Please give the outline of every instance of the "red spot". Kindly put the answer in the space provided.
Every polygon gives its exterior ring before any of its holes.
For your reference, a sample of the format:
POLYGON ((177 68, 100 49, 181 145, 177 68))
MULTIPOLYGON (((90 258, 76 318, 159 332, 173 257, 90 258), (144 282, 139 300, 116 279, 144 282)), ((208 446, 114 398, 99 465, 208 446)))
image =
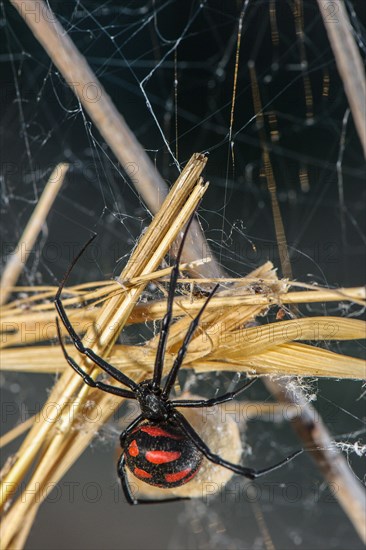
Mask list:
POLYGON ((192 479, 197 473, 198 470, 194 471, 186 478, 184 482, 186 483, 192 479))
POLYGON ((131 456, 135 457, 139 455, 139 451, 138 446, 136 440, 133 440, 129 446, 128 451, 131 456))
POLYGON ((134 475, 135 473, 136 477, 143 478, 152 478, 152 475, 144 470, 139 468, 135 468, 134 471, 134 475))
POLYGON ((182 470, 182 471, 171 474, 167 474, 165 475, 165 479, 168 483, 175 482, 182 480, 185 477, 191 472, 191 468, 187 468, 189 469, 182 470))
POLYGON ((146 425, 139 428, 138 429, 154 437, 164 436, 173 439, 182 439, 182 436, 172 434, 157 426, 152 426, 146 425))
POLYGON ((161 464, 171 462, 179 458, 180 458, 181 454, 180 452, 173 452, 156 450, 154 451, 147 451, 145 456, 148 461, 154 464, 161 464))

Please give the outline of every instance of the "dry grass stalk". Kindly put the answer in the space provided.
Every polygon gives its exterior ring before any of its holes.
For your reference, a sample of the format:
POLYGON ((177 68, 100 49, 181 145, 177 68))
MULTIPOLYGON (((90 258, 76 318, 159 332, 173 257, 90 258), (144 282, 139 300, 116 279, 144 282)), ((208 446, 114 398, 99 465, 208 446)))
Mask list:
MULTIPOLYGON (((205 316, 205 332, 201 332, 192 342, 184 364, 185 368, 191 368, 198 372, 233 370, 244 372, 252 370, 262 375, 320 377, 329 377, 349 379, 366 379, 365 362, 360 359, 332 352, 328 350, 297 342, 303 340, 323 341, 364 339, 365 335, 365 323, 358 320, 333 317, 318 317, 301 319, 248 328, 232 329, 225 327, 225 322, 220 328, 216 322, 211 323, 205 316)), ((61 373, 69 368, 56 346, 51 347, 38 345, 33 347, 23 347, 6 349, 2 353, 4 366, 2 370, 43 373, 61 373)), ((130 345, 115 345, 108 358, 111 363, 132 377, 139 376, 143 371, 146 375, 150 372, 155 353, 155 342, 153 338, 145 347, 130 345)), ((171 367, 174 356, 174 351, 180 342, 179 335, 183 333, 192 316, 187 314, 176 327, 169 341, 166 362, 166 370, 171 367)), ((251 314, 247 315, 243 312, 236 312, 238 322, 252 319, 251 314)), ((70 345, 67 349, 69 354, 77 358, 74 347, 70 345)))
POLYGON ((15 439, 21 435, 31 427, 35 421, 37 417, 32 416, 15 427, 7 432, 7 433, 0 437, 0 448, 4 447, 15 439))
POLYGON ((0 293, 0 305, 4 304, 7 300, 12 288, 16 283, 21 272, 28 258, 29 251, 32 249, 43 226, 54 201, 56 198, 65 178, 69 165, 65 163, 59 163, 52 172, 40 198, 29 220, 19 241, 18 247, 10 257, 2 275, 0 293))
MULTIPOLYGON (((258 374, 331 377, 361 379, 365 378, 365 366, 363 361, 297 342, 306 341, 324 341, 361 339, 365 337, 365 322, 339 317, 317 317, 297 319, 247 328, 245 324, 265 312, 270 305, 286 303, 289 284, 278 280, 271 263, 267 262, 263 266, 216 295, 207 308, 204 320, 204 329, 191 343, 185 363, 196 371, 219 370, 231 370, 246 371, 253 368, 258 374), (258 281, 254 292, 252 281, 258 281), (252 294, 259 289, 265 294, 252 294)), ((14 326, 20 326, 21 330, 11 335, 4 333, 4 346, 19 346, 3 351, 3 369, 30 372, 61 372, 68 368, 57 348, 47 346, 25 347, 24 337, 29 329, 32 337, 30 344, 55 337, 54 316, 53 308, 49 311, 50 304, 39 304, 48 310, 32 316, 32 311, 24 313, 14 326), (40 324, 40 328, 34 333, 34 323, 40 324)), ((115 345, 109 356, 109 360, 131 376, 139 376, 142 370, 147 374, 154 359, 156 344, 156 337, 143 347, 115 345)), ((171 352, 167 357, 166 368, 171 366, 172 360, 191 319, 202 305, 204 300, 181 297, 175 299, 174 316, 183 318, 172 326, 168 347, 171 352)), ((310 294, 310 300, 318 300, 322 298, 337 299, 341 296, 350 300, 352 296, 363 304, 364 289, 337 290, 333 292, 325 290, 291 293, 290 303, 305 301, 306 296, 310 294)), ((126 322, 142 322, 153 319, 161 319, 166 309, 166 301, 137 305, 126 322)), ((100 309, 85 307, 70 310, 70 317, 82 335, 84 326, 88 326, 98 318, 100 309)), ((64 304, 69 307, 80 301, 80 294, 76 290, 77 298, 65 299, 64 304)), ((112 284, 105 288, 115 297, 112 284)), ((14 308, 10 308, 4 319, 8 318, 14 308)), ((75 350, 70 346, 70 354, 75 356, 75 350)))
MULTIPOLYGON (((330 289, 295 281, 282 280, 284 290, 272 289, 273 280, 253 278, 248 276, 243 279, 237 278, 208 278, 197 279, 193 278, 177 280, 181 283, 213 284, 219 281, 222 286, 235 282, 236 286, 244 286, 239 298, 229 296, 222 300, 222 307, 232 307, 244 301, 249 305, 274 305, 344 301, 366 306, 366 287, 358 287, 330 289), (297 287, 308 290, 304 292, 289 292, 290 287, 297 287), (259 293, 255 292, 255 287, 259 293)), ((22 322, 26 322, 28 318, 32 318, 36 312, 42 312, 53 311, 53 304, 49 301, 55 294, 57 287, 53 286, 42 287, 19 286, 10 288, 12 292, 36 293, 21 298, 17 298, 2 307, 0 319, 2 323, 1 330, 5 334, 4 326, 6 322, 18 317, 22 322)), ((73 297, 63 299, 66 306, 81 305, 91 301, 94 307, 106 299, 124 292, 130 287, 146 282, 147 277, 143 276, 124 283, 121 289, 121 281, 99 281, 81 284, 69 287, 67 293, 73 297)), ((127 323, 141 322, 145 312, 150 317, 158 319, 164 310, 165 300, 160 300, 147 305, 138 304, 127 323)), ((153 272, 149 277, 149 282, 159 279, 170 273, 171 267, 153 272)), ((180 268, 182 272, 207 262, 201 260, 187 264, 182 264, 180 268)), ((203 302, 193 301, 187 299, 184 303, 198 311, 203 302)), ((207 308, 217 308, 218 301, 215 306, 209 304, 207 308)), ((175 314, 179 315, 179 308, 175 305, 175 314)))
MULTIPOLYGON (((235 282, 236 295, 230 291, 221 297, 222 292, 208 304, 207 311, 215 311, 224 308, 235 308, 254 305, 266 307, 280 305, 323 302, 346 301, 366 307, 366 288, 362 287, 337 289, 327 289, 316 287, 312 290, 297 292, 289 292, 290 286, 303 286, 299 283, 282 280, 280 288, 277 282, 273 285, 273 280, 248 276, 242 279, 223 278, 219 280, 222 286, 235 282)), ((54 308, 51 300, 55 295, 56 287, 47 287, 45 291, 29 296, 15 299, 2 308, 0 319, 0 334, 2 338, 0 348, 4 348, 50 340, 56 337, 56 328, 54 320, 54 308)), ((99 309, 95 306, 114 296, 118 296, 127 291, 129 287, 134 285, 129 283, 123 290, 119 282, 105 281, 79 285, 68 288, 68 294, 72 297, 64 299, 64 305, 69 308, 76 305, 83 306, 71 311, 70 317, 81 333, 84 333, 84 327, 94 322, 99 315, 99 309)), ((166 303, 164 299, 147 304, 143 303, 136 305, 125 324, 142 323, 147 320, 160 320, 165 313, 166 303)), ((203 305, 204 299, 196 299, 188 296, 176 298, 173 311, 175 316, 189 315, 194 316, 203 305)), ((170 268, 154 272, 149 280, 156 280, 159 274, 164 275, 170 272, 170 268)), ((214 283, 218 279, 193 279, 198 282, 214 283)), ((34 293, 35 287, 20 287, 21 291, 34 293)), ((135 284, 146 283, 146 277, 134 278, 135 284)), ((182 270, 189 269, 192 264, 182 264, 182 270)), ((334 318, 323 318, 323 326, 328 319, 331 323, 334 318)), ((187 279, 180 279, 180 282, 187 282, 187 279)), ((312 286, 304 284, 305 288, 312 286)), ((196 266, 202 262, 195 262, 196 266)), ((4 368, 7 369, 5 360, 4 368)))
POLYGON ((354 30, 348 16, 346 8, 343 0, 339 0, 335 3, 330 4, 321 0, 318 0, 318 4, 328 36, 335 58, 338 70, 344 85, 344 89, 351 109, 354 123, 358 133, 365 157, 366 157, 366 127, 365 123, 366 115, 366 86, 364 64, 357 45, 354 35, 354 30), (331 11, 328 10, 331 5, 331 11))
MULTIPOLYGON (((31 523, 24 520, 30 517, 34 518, 39 505, 46 496, 44 492, 50 482, 57 482, 86 447, 100 425, 105 422, 122 401, 113 396, 99 392, 94 392, 84 385, 80 377, 68 368, 56 384, 45 406, 56 403, 62 412, 54 423, 41 415, 41 421, 34 425, 19 450, 13 463, 3 477, 1 500, 2 509, 8 510, 2 525, 3 548, 21 548, 31 523), (87 398, 91 398, 102 413, 97 422, 93 423, 90 429, 79 430, 77 413, 81 413, 87 398), (28 473, 38 454, 38 459, 26 489, 37 487, 37 491, 30 498, 13 500, 16 490, 24 476, 28 473), (70 409, 70 402, 75 405, 70 409)), ((200 176, 206 162, 206 158, 198 154, 193 156, 181 174, 164 203, 162 208, 142 237, 121 276, 125 279, 143 275, 155 270, 179 233, 197 207, 207 187, 200 176)), ((97 320, 98 326, 98 334, 91 328, 84 337, 84 342, 102 356, 108 355, 119 333, 129 316, 144 287, 139 285, 118 296, 114 297, 104 305, 97 320)), ((88 369, 88 363, 84 361, 84 368, 88 369)), ((92 374, 98 370, 93 368, 92 374)))
MULTIPOLYGON (((207 346, 196 347, 195 351, 188 352, 184 367, 193 369, 197 372, 222 371, 236 371, 241 372, 254 371, 261 375, 321 377, 344 379, 364 380, 366 376, 365 362, 360 359, 332 352, 321 348, 299 343, 287 343, 276 345, 269 349, 260 349, 266 347, 267 341, 264 336, 263 341, 257 340, 259 351, 255 351, 254 347, 245 355, 241 356, 240 352, 233 353, 224 345, 219 346, 215 353, 209 351, 207 346)), ((29 348, 10 349, 2 353, 6 367, 4 371, 48 374, 53 373, 60 374, 69 368, 62 359, 56 347, 42 346, 36 346, 31 354, 29 348)), ((148 350, 137 346, 115 345, 112 353, 107 359, 118 368, 130 376, 135 377, 144 372, 146 377, 151 371, 151 362, 154 357, 154 347, 148 350)), ((166 364, 167 368, 172 365, 173 356, 168 354, 166 364)), ((66 347, 71 356, 77 357, 73 346, 66 347)), ((364 326, 359 325, 359 329, 353 333, 355 338, 364 330, 364 326)), ((227 332, 222 339, 232 337, 232 333, 227 332)), ((252 336, 257 339, 258 333, 254 331, 252 336)), ((245 351, 245 342, 243 342, 243 355, 245 351)))
MULTIPOLYGON (((273 281, 264 279, 253 278, 246 276, 245 283, 249 289, 247 299, 251 299, 253 304, 263 304, 285 303, 308 303, 338 301, 348 301, 365 306, 366 292, 365 286, 357 287, 331 289, 296 281, 281 280, 288 288, 282 293, 280 292, 267 299, 267 294, 273 281), (250 283, 262 286, 260 295, 250 292, 250 283), (306 293, 290 293, 287 289, 292 287, 298 287, 310 291, 306 293), (269 285, 267 290, 264 285, 269 285)), ((110 292, 122 293, 130 286, 136 286, 148 278, 144 276, 124 282, 121 290, 121 281, 97 281, 75 285, 68 288, 68 295, 75 295, 75 298, 65 298, 64 302, 70 305, 77 305, 80 301, 85 302, 92 299, 95 306, 97 299, 110 298, 110 292)), ((52 309, 52 305, 45 301, 55 296, 56 286, 21 286, 11 287, 12 292, 36 293, 32 296, 28 295, 22 298, 17 298, 2 307, 2 317, 12 310, 12 315, 24 314, 24 310, 32 309, 32 311, 46 311, 52 309), (33 305, 32 302, 41 302, 33 305)), ((241 279, 224 277, 220 278, 194 278, 190 277, 189 281, 178 277, 178 283, 203 284, 207 283, 211 285, 218 282, 223 285, 230 283, 240 284, 241 279)), ((170 274, 172 267, 156 271, 149 276, 149 282, 159 279, 163 280, 164 276, 170 274)), ((180 268, 182 272, 208 262, 208 258, 187 264, 181 264, 180 268)))

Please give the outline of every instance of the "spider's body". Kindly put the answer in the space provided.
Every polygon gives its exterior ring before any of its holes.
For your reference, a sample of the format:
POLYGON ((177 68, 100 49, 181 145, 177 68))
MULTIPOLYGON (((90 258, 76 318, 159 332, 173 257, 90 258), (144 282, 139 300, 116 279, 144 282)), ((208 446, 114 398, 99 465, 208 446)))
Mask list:
POLYGON ((146 421, 135 428, 126 436, 121 433, 121 446, 124 450, 123 457, 129 470, 139 479, 151 485, 162 488, 171 488, 180 486, 191 480, 198 471, 203 461, 203 456, 179 426, 171 420, 172 406, 170 401, 163 398, 161 389, 153 390, 153 380, 147 380, 139 384, 136 394, 140 407, 142 416, 146 421))
POLYGON ((196 475, 203 461, 203 455, 179 427, 170 421, 165 421, 157 423, 147 422, 140 425, 127 436, 124 442, 124 454, 127 467, 137 478, 151 485, 162 488, 169 488, 178 487, 188 482, 196 475))
MULTIPOLYGON (((167 489, 183 485, 193 478, 198 471, 204 458, 247 478, 253 479, 282 466, 303 451, 297 451, 277 464, 268 468, 257 470, 232 463, 213 453, 184 416, 177 408, 203 408, 221 404, 233 399, 251 385, 256 379, 249 380, 235 391, 227 393, 212 399, 170 399, 170 395, 185 357, 187 349, 207 305, 218 288, 219 284, 211 291, 201 309, 191 322, 171 369, 162 386, 165 351, 170 327, 172 321, 174 296, 179 274, 179 264, 187 232, 193 217, 187 225, 171 274, 166 315, 163 319, 152 379, 137 383, 85 346, 71 324, 61 300, 61 292, 73 267, 96 235, 89 240, 72 262, 59 286, 55 299, 56 309, 77 350, 89 359, 120 384, 116 386, 93 378, 77 364, 75 360, 68 354, 62 341, 58 318, 56 319, 59 339, 66 360, 87 385, 124 398, 137 400, 140 406, 141 413, 125 430, 120 437, 122 452, 117 469, 127 501, 131 504, 162 502, 161 500, 138 500, 133 495, 127 478, 126 467, 138 478, 151 485, 167 489)), ((181 500, 181 496, 164 500, 166 501, 181 500)))

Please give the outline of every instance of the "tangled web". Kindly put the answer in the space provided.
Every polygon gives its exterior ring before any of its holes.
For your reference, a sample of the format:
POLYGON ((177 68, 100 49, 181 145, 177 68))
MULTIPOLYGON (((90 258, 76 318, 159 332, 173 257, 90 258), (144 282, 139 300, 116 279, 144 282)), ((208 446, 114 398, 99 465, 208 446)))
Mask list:
MULTIPOLYGON (((177 1, 141 0, 116 2, 53 2, 49 4, 68 35, 81 52, 165 180, 171 183, 194 151, 207 152, 209 159, 205 176, 211 185, 200 209, 201 224, 218 261, 230 276, 240 276, 269 259, 280 269, 281 264, 273 220, 272 204, 263 163, 263 147, 269 151, 294 279, 331 287, 360 286, 365 279, 364 164, 362 149, 317 2, 311 0, 177 1)), ((152 216, 134 187, 135 167, 121 167, 65 80, 10 3, 1 3, 6 50, 1 56, 3 80, 3 152, 1 190, 3 263, 14 249, 56 163, 70 162, 69 174, 22 274, 22 285, 56 284, 74 253, 93 230, 98 232, 101 244, 75 270, 75 282, 109 278, 117 274, 152 216)), ((233 493, 209 503, 190 502, 185 509, 172 506, 164 508, 140 507, 131 511, 121 501, 116 506, 113 490, 92 504, 80 490, 78 514, 88 516, 88 532, 83 532, 83 543, 95 549, 103 544, 100 526, 89 518, 97 515, 113 547, 132 548, 154 539, 156 547, 191 548, 283 548, 298 546, 306 548, 361 548, 358 538, 337 504, 335 496, 305 458, 300 462, 301 473, 292 487, 295 470, 277 472, 274 482, 261 484, 257 497, 247 493, 245 484, 235 478, 229 486, 233 493), (145 534, 135 534, 138 523, 148 526, 145 534)), ((314 381, 307 391, 359 477, 365 438, 364 399, 359 382, 314 381)), ((286 455, 283 440, 291 446, 289 427, 256 421, 248 427, 248 461, 260 467, 273 450, 286 455)), ((363 1, 345 1, 353 36, 364 59, 366 52, 366 34, 362 17, 363 1)), ((307 306, 302 314, 360 316, 364 313, 358 305, 338 303, 307 306)), ((60 548, 60 540, 50 542, 46 521, 52 505, 43 511, 30 539, 30 547, 60 548)), ((100 468, 111 472, 105 484, 114 481, 109 442, 108 453, 98 458, 94 452, 88 476, 101 482, 100 468)), ((194 390, 211 395, 207 383, 228 387, 235 377, 231 372, 216 378, 203 377, 191 381, 194 390)), ((19 373, 6 388, 18 402, 35 399, 35 389, 20 390, 27 378, 19 373)), ((324 1, 329 18, 336 26, 339 13, 338 1, 324 1)), ((333 344, 332 350, 362 356, 362 346, 333 344)), ((70 523, 70 501, 66 493, 57 505, 70 523)), ((92 84, 83 91, 92 102, 98 99, 98 90, 92 84)), ((63 548, 75 543, 71 529, 63 534, 63 548)), ((260 389, 251 392, 250 399, 268 399, 268 395, 260 389)), ((77 467, 69 475, 83 475, 77 467)), ((49 378, 39 383, 49 388, 49 378)), ((77 530, 77 518, 71 518, 77 530)))

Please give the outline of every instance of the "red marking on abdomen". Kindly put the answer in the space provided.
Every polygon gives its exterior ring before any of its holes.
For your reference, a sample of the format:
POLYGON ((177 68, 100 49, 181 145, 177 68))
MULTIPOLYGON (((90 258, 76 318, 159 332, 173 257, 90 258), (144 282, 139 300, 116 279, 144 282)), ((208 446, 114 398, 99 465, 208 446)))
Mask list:
POLYGON ((180 452, 173 452, 156 450, 154 451, 147 451, 145 455, 146 459, 150 462, 154 464, 161 464, 171 462, 180 458, 181 454, 180 452))
POLYGON ((178 439, 176 440, 182 439, 182 436, 172 434, 157 426, 142 426, 138 428, 138 429, 146 433, 147 433, 153 437, 165 436, 174 439, 178 439))
POLYGON ((147 478, 152 478, 152 475, 144 470, 139 468, 135 468, 134 471, 134 475, 135 473, 136 477, 147 478))
POLYGON ((139 455, 139 451, 138 446, 136 440, 133 440, 129 446, 128 451, 131 456, 135 457, 139 455))
POLYGON ((197 473, 198 470, 194 471, 186 478, 184 482, 186 483, 192 479, 197 473))
POLYGON ((182 470, 182 471, 171 474, 165 474, 165 480, 170 483, 171 482, 175 482, 179 481, 189 474, 191 472, 191 468, 187 468, 189 469, 182 470))

